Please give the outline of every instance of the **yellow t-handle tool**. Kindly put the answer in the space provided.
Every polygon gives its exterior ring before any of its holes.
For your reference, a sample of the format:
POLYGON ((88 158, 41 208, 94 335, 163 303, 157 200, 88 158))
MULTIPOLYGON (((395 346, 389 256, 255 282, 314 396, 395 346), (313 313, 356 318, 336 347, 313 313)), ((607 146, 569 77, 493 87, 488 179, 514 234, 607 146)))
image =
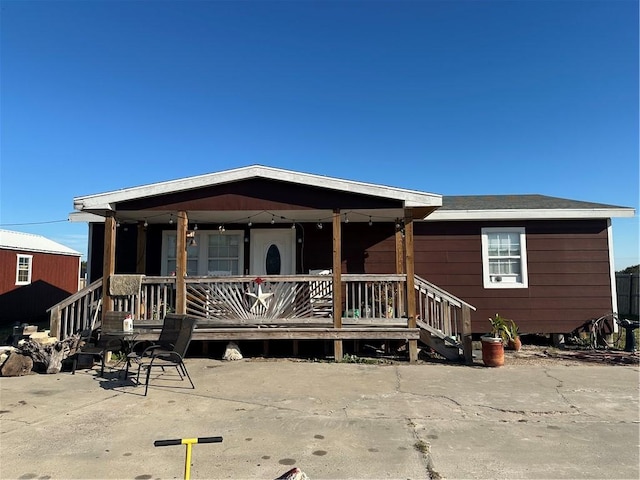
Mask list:
POLYGON ((154 446, 158 447, 159 446, 186 445, 185 471, 184 476, 184 480, 190 480, 191 453, 193 444, 204 443, 219 443, 223 441, 223 437, 219 436, 214 437, 209 437, 189 438, 165 440, 158 440, 154 441, 154 446))

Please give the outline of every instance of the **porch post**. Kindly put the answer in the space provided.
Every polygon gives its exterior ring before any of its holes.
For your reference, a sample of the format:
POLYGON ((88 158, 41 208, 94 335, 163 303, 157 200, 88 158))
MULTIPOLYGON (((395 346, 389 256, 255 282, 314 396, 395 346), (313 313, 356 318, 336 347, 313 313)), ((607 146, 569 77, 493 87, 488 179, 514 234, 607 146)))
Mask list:
POLYGON ((139 221, 137 225, 137 241, 136 264, 136 273, 140 274, 144 274, 146 271, 146 236, 147 232, 144 226, 144 222, 139 221))
POLYGON ((404 274, 404 243, 403 245, 404 240, 402 234, 402 229, 396 229, 395 236, 396 261, 396 274, 404 274))
POLYGON ((105 218, 104 244, 103 259, 103 275, 102 298, 102 317, 106 311, 113 310, 113 301, 109 293, 109 279, 111 275, 115 273, 115 257, 116 235, 116 220, 113 212, 109 212, 105 218))
MULTIPOLYGON (((402 233, 402 229, 396 229, 395 236, 396 267, 396 274, 405 274, 404 261, 404 239, 402 233)), ((402 301, 405 297, 405 284, 400 284, 399 286, 398 299, 402 301)), ((405 305, 400 304, 396 310, 396 316, 399 317, 405 314, 406 309, 405 305)))
POLYGON ((179 211, 177 215, 177 221, 176 262, 176 313, 181 314, 186 314, 186 283, 185 279, 187 272, 187 256, 186 239, 188 224, 187 211, 179 211))
MULTIPOLYGON (((341 218, 339 209, 334 209, 333 216, 333 281, 333 287, 332 291, 333 299, 333 312, 334 328, 342 328, 342 301, 341 278, 341 218)), ((341 361, 343 356, 343 345, 342 340, 334 340, 334 358, 336 362, 341 361)))
POLYGON ((466 365, 473 365, 472 335, 471 322, 471 310, 468 305, 462 305, 462 326, 461 330, 463 349, 463 353, 466 365))
MULTIPOLYGON (((411 208, 405 208, 404 228, 405 234, 405 264, 407 279, 406 283, 407 293, 407 306, 408 328, 416 328, 416 308, 415 285, 414 245, 413 213, 411 208)), ((412 363, 417 361, 417 340, 409 340, 409 358, 412 363)))

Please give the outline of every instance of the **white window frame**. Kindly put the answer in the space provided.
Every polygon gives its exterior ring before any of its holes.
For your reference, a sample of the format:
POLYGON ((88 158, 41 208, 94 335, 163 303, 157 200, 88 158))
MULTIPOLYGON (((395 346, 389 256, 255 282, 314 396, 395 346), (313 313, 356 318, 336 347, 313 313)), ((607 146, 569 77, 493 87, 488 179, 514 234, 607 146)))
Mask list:
MULTIPOLYGON (((195 239, 198 250, 198 259, 197 276, 208 276, 208 236, 215 235, 238 236, 238 275, 242 275, 244 271, 244 231, 240 230, 229 230, 222 232, 215 230, 198 230, 195 234, 195 239)), ((162 239, 162 253, 161 276, 168 276, 174 273, 168 270, 169 251, 169 237, 176 237, 177 231, 164 231, 162 239)), ((188 238, 187 243, 191 240, 188 238)))
POLYGON ((31 284, 32 279, 33 259, 33 255, 17 254, 16 269, 16 280, 15 285, 26 285, 31 284), (22 270, 20 268, 20 261, 24 259, 28 260, 27 261, 27 277, 28 277, 26 281, 21 281, 19 277, 22 270))
POLYGON ((482 251, 483 277, 483 282, 484 288, 491 289, 505 289, 528 288, 527 252, 526 239, 526 232, 524 227, 487 227, 481 229, 482 251), (515 233, 519 234, 520 246, 520 267, 521 277, 519 281, 496 281, 496 277, 500 278, 505 276, 491 275, 489 265, 489 235, 494 233, 515 233))

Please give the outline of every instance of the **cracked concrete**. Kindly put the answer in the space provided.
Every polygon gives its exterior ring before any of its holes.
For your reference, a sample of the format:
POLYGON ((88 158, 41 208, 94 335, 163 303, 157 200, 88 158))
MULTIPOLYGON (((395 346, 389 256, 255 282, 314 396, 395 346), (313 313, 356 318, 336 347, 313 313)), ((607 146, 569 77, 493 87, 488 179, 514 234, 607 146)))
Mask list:
POLYGON ((274 478, 296 465, 312 479, 540 478, 638 478, 638 367, 629 366, 507 366, 499 369, 433 364, 378 365, 246 360, 230 363, 206 359, 187 359, 187 365, 197 387, 194 391, 169 376, 153 380, 147 397, 138 389, 110 374, 103 380, 92 371, 0 379, 0 477, 5 478, 181 478, 185 447, 152 447, 155 439, 222 435, 223 443, 193 446, 192 478, 274 478))

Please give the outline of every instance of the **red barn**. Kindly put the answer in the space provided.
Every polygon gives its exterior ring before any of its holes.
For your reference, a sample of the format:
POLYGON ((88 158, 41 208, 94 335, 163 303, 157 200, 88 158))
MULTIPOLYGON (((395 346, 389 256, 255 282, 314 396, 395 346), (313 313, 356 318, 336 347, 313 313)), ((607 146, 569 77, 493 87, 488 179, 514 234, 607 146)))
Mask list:
POLYGON ((0 230, 0 304, 0 327, 4 332, 17 322, 46 326, 48 321, 47 309, 61 300, 78 291, 81 254, 63 245, 39 235, 4 230, 0 230))

